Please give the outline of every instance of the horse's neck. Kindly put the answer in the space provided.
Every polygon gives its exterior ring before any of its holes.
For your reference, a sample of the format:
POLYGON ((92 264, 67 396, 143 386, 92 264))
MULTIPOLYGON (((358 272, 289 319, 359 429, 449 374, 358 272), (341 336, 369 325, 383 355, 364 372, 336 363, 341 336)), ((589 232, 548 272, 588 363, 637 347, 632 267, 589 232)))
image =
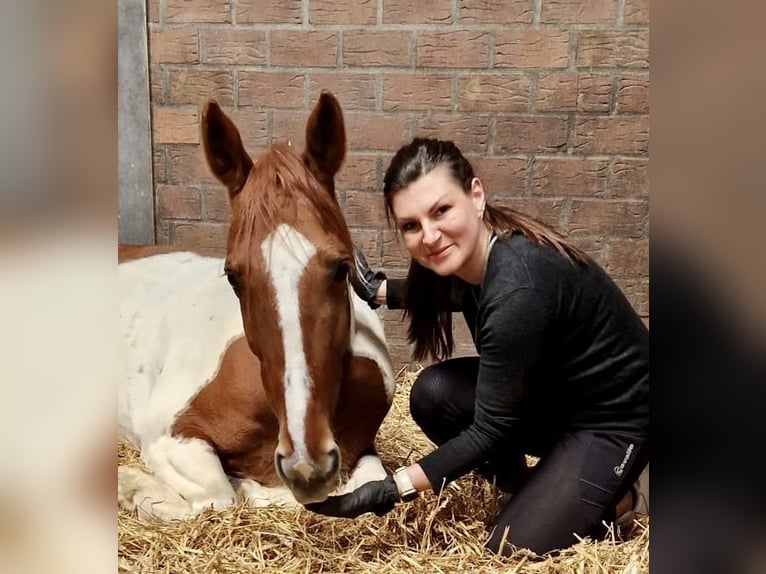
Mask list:
POLYGON ((376 312, 369 307, 366 302, 357 296, 349 286, 349 293, 351 308, 351 351, 354 356, 366 357, 376 362, 380 368, 383 377, 387 395, 389 399, 393 397, 394 387, 394 376, 393 367, 386 341, 382 322, 376 312))

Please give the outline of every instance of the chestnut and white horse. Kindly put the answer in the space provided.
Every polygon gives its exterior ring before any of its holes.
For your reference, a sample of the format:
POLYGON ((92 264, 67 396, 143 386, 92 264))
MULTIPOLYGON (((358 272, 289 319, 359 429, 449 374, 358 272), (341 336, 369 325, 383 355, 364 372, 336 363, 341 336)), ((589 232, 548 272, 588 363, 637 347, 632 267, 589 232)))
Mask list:
POLYGON ((228 190, 232 213, 225 260, 161 247, 125 247, 120 250, 119 279, 123 377, 119 393, 119 425, 122 437, 139 446, 144 467, 119 467, 118 498, 122 506, 165 519, 188 517, 208 507, 223 508, 242 496, 252 505, 310 503, 386 475, 374 449, 374 438, 393 400, 394 376, 380 319, 351 289, 346 278, 353 261, 351 237, 335 196, 334 177, 344 160, 346 144, 342 112, 336 98, 325 91, 311 113, 306 128, 306 149, 301 153, 287 144, 277 144, 254 162, 245 151, 237 128, 213 100, 207 103, 201 116, 201 137, 209 168, 228 190), (349 481, 339 489, 340 478, 350 472, 349 481))

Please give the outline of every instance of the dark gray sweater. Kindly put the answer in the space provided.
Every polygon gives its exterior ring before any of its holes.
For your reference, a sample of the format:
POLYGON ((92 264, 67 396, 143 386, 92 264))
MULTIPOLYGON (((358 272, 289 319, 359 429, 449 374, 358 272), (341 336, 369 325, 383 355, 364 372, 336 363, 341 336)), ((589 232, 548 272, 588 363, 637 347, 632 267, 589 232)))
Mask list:
MULTIPOLYGON (((649 401, 649 332, 618 287, 594 261, 586 265, 569 261, 551 247, 538 245, 519 235, 500 237, 490 252, 482 287, 475 287, 459 282, 461 307, 480 357, 474 421, 469 428, 419 461, 435 490, 466 473, 502 451, 505 445, 535 455, 561 433, 585 429, 646 435, 648 431, 649 401)), ((401 308, 403 281, 389 280, 387 301, 390 308, 401 308)))

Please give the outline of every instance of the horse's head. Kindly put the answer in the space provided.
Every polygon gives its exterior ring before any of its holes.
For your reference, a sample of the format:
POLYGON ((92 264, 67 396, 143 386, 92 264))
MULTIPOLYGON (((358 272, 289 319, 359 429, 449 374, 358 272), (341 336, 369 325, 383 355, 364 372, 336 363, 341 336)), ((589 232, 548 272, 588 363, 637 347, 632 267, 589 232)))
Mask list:
POLYGON ((239 299, 247 342, 260 361, 263 386, 279 422, 279 437, 275 455, 276 471, 300 503, 323 500, 338 483, 341 455, 330 428, 348 351, 352 318, 346 276, 353 259, 350 235, 335 195, 333 178, 344 160, 346 144, 343 117, 338 101, 329 93, 323 93, 311 114, 306 127, 306 149, 301 153, 288 144, 277 144, 253 162, 244 149, 237 128, 213 100, 205 106, 201 119, 202 142, 211 171, 228 189, 232 212, 227 244, 225 273, 239 299))

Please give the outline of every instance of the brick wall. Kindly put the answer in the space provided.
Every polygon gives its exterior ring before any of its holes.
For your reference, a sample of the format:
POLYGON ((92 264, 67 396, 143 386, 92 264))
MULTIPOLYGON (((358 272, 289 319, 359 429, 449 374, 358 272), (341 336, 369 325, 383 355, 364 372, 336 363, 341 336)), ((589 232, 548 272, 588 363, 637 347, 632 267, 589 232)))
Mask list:
MULTIPOLYGON (((394 151, 417 134, 453 139, 474 163, 493 201, 514 207, 561 229, 611 272, 641 315, 649 320, 648 238, 649 58, 648 0, 281 0, 148 0, 149 38, 157 228, 158 243, 220 248, 224 245, 228 208, 224 193, 208 173, 199 149, 198 112, 200 101, 213 95, 236 120, 248 150, 255 155, 276 140, 290 139, 300 146, 305 120, 321 88, 332 89, 344 107, 350 150, 338 182, 339 196, 354 237, 374 264, 395 275, 404 271, 407 257, 386 225, 380 192, 383 172, 394 151)), ((398 366, 408 362, 409 352, 399 312, 385 311, 386 330, 398 366)), ((460 354, 473 351, 460 319, 457 326, 460 354)))

